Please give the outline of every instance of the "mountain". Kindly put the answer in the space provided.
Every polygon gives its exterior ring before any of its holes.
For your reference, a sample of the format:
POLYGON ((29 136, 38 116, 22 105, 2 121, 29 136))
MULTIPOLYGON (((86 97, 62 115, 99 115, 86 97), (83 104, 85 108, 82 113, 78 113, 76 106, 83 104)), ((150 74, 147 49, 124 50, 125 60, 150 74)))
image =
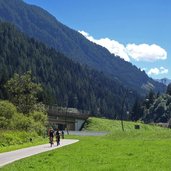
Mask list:
POLYGON ((52 47, 59 51, 63 53, 68 57, 77 62, 81 64, 85 64, 92 68, 103 72, 106 76, 118 81, 122 84, 127 87, 135 90, 142 95, 146 94, 147 90, 152 89, 156 92, 160 91, 161 92, 165 91, 166 86, 161 83, 155 81, 147 76, 145 72, 142 71, 135 66, 112 54, 106 49, 96 44, 91 42, 84 37, 76 31, 66 26, 61 23, 54 17, 42 8, 33 5, 29 5, 25 3, 21 0, 0 0, 0 19, 15 24, 21 31, 34 38, 44 43, 50 47, 52 47))
POLYGON ((161 78, 163 79, 156 79, 156 81, 157 81, 166 85, 166 86, 170 84, 171 83, 171 79, 165 78, 161 78))
MULTIPOLYGON (((102 72, 98 72, 87 67, 74 62, 52 48, 49 48, 44 44, 34 40, 33 38, 29 38, 19 31, 15 26, 8 23, 0 22, 0 99, 9 97, 5 92, 4 85, 13 75, 15 73, 23 74, 30 69, 37 82, 41 83, 44 89, 43 93, 38 96, 44 103, 49 104, 57 104, 58 106, 62 106, 75 107, 82 110, 88 110, 93 114, 98 116, 102 116, 110 118, 120 118, 119 114, 121 110, 123 98, 126 92, 125 88, 117 81, 107 78, 102 72)), ((128 106, 133 103, 136 93, 132 92, 134 93, 128 97, 132 98, 126 103, 128 106)))

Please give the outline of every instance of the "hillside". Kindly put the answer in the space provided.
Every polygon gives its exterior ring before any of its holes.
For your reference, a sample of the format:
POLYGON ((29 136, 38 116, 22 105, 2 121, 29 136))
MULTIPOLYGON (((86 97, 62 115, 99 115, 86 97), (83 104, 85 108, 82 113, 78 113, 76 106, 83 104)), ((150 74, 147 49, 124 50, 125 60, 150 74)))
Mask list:
MULTIPOLYGON (((136 138, 132 135, 136 134, 140 136, 143 136, 140 134, 144 134, 144 138, 150 138, 150 135, 147 133, 151 132, 152 134, 156 134, 153 132, 168 132, 169 134, 170 130, 169 129, 161 128, 163 127, 147 124, 142 123, 144 122, 138 122, 124 121, 125 133, 123 133, 120 120, 116 120, 106 119, 101 118, 89 117, 84 127, 84 130, 89 131, 102 131, 110 133, 114 135, 115 135, 118 133, 119 138, 121 134, 128 134, 129 137, 132 138, 136 138), (139 125, 140 127, 140 129, 138 130, 135 129, 135 125, 139 125), (130 132, 133 134, 129 134, 130 132)), ((156 136, 160 136, 158 135, 154 135, 156 136)), ((162 135, 159 135, 161 136, 162 138, 162 135)), ((138 137, 137 135, 136 139, 138 137)), ((124 138, 123 136, 122 138, 124 138)), ((170 135, 169 136, 170 138, 170 135)))
MULTIPOLYGON (((32 38, 29 38, 15 28, 13 25, 5 23, 0 22, 0 98, 7 98, 5 91, 3 86, 8 79, 15 73, 23 74, 25 71, 31 70, 33 75, 36 79, 36 81, 42 84, 44 88, 44 92, 40 95, 40 99, 44 101, 44 103, 49 104, 57 104, 60 106, 76 107, 76 108, 89 111, 95 115, 104 116, 110 118, 120 118, 119 114, 121 109, 121 104, 125 90, 119 82, 109 79, 102 73, 90 69, 86 66, 82 66, 79 64, 74 62, 67 58, 63 54, 56 52, 53 48, 48 48, 43 44, 36 41, 32 38)), ((135 94, 131 94, 131 100, 127 103, 131 104, 133 103, 135 94)))
POLYGON ((13 23, 22 31, 28 35, 37 39, 43 42, 47 45, 54 48, 59 51, 63 53, 73 60, 82 64, 85 64, 99 71, 103 71, 106 76, 110 77, 114 80, 118 80, 122 84, 130 88, 135 90, 139 93, 144 95, 148 89, 152 89, 157 92, 157 91, 164 92, 166 87, 162 84, 157 82, 150 78, 143 72, 139 69, 128 62, 126 62, 120 58, 110 54, 108 50, 104 48, 89 41, 78 32, 64 25, 58 21, 50 14, 46 11, 38 7, 33 5, 29 5, 25 3, 21 0, 11 0, 13 1, 0 0, 0 19, 13 23))

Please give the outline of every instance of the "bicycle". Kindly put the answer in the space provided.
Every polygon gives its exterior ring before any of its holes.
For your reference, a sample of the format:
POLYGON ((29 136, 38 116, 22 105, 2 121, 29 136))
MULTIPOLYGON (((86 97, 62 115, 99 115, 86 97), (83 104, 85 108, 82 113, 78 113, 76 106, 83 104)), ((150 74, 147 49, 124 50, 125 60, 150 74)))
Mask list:
POLYGON ((54 145, 53 141, 53 137, 50 137, 50 145, 52 148, 53 143, 54 145))

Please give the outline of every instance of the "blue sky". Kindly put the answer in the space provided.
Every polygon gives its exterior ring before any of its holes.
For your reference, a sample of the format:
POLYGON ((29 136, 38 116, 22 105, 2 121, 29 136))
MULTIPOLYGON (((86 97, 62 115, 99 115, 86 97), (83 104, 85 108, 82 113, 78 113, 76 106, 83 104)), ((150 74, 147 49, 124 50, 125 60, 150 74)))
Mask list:
POLYGON ((48 11, 57 18, 57 20, 81 33, 90 40, 107 48, 110 52, 118 55, 140 68, 146 71, 150 77, 155 78, 165 78, 163 77, 171 78, 171 25, 170 18, 171 20, 171 1, 169 0, 105 0, 49 0, 51 1, 43 0, 23 0, 27 3, 37 5, 48 11))

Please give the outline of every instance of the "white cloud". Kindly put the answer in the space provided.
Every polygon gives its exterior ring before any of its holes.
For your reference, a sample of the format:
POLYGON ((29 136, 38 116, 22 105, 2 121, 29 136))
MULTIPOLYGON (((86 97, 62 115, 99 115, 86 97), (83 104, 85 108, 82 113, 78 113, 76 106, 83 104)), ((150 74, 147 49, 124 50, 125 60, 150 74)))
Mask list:
POLYGON ((149 75, 155 75, 164 74, 168 73, 168 69, 164 68, 165 67, 162 67, 158 68, 152 68, 146 73, 149 75))
POLYGON ((146 68, 141 68, 140 67, 141 71, 146 71, 148 69, 146 68))
POLYGON ((167 59, 167 53, 164 49, 159 46, 155 44, 150 45, 146 44, 142 44, 138 45, 134 44, 129 44, 126 46, 127 52, 128 50, 128 55, 130 56, 137 61, 150 61, 163 60, 167 59))
POLYGON ((93 42, 96 40, 86 32, 84 31, 77 31, 80 33, 89 40, 93 42))
POLYGON ((102 38, 98 40, 95 40, 95 44, 96 43, 108 49, 111 53, 119 56, 125 60, 128 61, 130 61, 130 59, 128 55, 124 46, 125 45, 123 45, 118 42, 114 40, 110 40, 109 38, 102 38))
POLYGON ((130 59, 126 51, 127 51, 123 44, 121 44, 118 42, 114 40, 108 39, 110 38, 106 38, 96 39, 94 38, 84 31, 78 31, 89 40, 95 43, 104 47, 110 51, 110 53, 114 54, 121 57, 122 58, 126 61, 130 61, 130 59))
POLYGON ((150 45, 146 44, 138 44, 140 45, 132 44, 127 44, 126 46, 122 44, 115 40, 110 40, 112 39, 106 38, 96 39, 94 38, 84 31, 78 31, 83 35, 89 40, 104 47, 108 49, 111 53, 121 57, 122 58, 126 61, 130 61, 130 57, 131 58, 137 61, 151 61, 151 62, 159 60, 163 60, 167 59, 167 54, 166 50, 155 44, 150 45))

